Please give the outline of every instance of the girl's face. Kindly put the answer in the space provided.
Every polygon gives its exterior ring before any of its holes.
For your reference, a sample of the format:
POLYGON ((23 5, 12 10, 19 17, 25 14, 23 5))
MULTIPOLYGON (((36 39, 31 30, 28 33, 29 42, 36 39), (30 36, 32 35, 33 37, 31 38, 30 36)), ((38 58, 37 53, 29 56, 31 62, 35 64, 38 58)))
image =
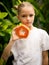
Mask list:
POLYGON ((27 5, 27 7, 23 7, 20 12, 18 16, 18 18, 21 22, 29 27, 30 26, 32 26, 34 19, 34 17, 35 13, 33 8, 32 7, 28 7, 27 5))

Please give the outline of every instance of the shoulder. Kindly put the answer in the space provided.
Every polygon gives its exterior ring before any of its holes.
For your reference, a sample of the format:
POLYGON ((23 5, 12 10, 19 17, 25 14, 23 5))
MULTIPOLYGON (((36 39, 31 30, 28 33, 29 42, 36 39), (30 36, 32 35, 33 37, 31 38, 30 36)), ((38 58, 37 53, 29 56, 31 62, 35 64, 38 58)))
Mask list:
POLYGON ((49 35, 48 35, 47 31, 43 30, 44 29, 37 28, 35 27, 36 32, 35 33, 41 37, 39 38, 45 39, 43 38, 47 39, 45 38, 49 39, 49 35))
POLYGON ((38 32, 42 35, 48 35, 47 31, 40 28, 37 28, 35 27, 38 32))

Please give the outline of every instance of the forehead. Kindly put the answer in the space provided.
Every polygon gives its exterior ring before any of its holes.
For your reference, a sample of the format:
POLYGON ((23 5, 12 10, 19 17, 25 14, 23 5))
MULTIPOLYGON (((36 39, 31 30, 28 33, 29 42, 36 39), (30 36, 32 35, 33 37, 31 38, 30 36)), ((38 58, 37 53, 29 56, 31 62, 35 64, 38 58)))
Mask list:
POLYGON ((28 6, 21 8, 20 14, 27 14, 31 13, 34 14, 35 12, 34 13, 34 8, 29 6, 28 6))

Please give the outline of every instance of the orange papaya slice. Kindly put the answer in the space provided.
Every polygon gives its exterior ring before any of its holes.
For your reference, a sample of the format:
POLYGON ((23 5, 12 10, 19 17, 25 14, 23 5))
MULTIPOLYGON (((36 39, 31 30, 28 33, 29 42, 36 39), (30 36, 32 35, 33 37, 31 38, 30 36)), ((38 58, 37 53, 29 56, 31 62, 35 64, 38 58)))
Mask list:
POLYGON ((18 25, 15 30, 16 35, 20 38, 27 38, 27 37, 29 33, 29 29, 26 25, 22 24, 23 25, 18 25))

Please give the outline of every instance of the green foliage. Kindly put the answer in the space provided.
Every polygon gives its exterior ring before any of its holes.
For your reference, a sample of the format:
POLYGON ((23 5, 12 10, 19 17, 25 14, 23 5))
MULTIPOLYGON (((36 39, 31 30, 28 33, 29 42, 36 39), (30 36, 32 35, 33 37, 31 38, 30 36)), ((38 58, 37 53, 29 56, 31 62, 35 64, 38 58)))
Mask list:
POLYGON ((13 8, 11 8, 10 12, 9 9, 5 6, 3 2, 0 2, 0 5, 2 5, 6 11, 4 12, 5 11, 0 11, 0 42, 1 40, 0 45, 0 54, 1 52, 0 56, 2 54, 3 50, 9 41, 11 34, 13 28, 18 24, 19 24, 19 20, 17 19, 16 14, 17 11, 13 8))
POLYGON ((0 51, 2 51, 2 44, 0 42, 0 51))

